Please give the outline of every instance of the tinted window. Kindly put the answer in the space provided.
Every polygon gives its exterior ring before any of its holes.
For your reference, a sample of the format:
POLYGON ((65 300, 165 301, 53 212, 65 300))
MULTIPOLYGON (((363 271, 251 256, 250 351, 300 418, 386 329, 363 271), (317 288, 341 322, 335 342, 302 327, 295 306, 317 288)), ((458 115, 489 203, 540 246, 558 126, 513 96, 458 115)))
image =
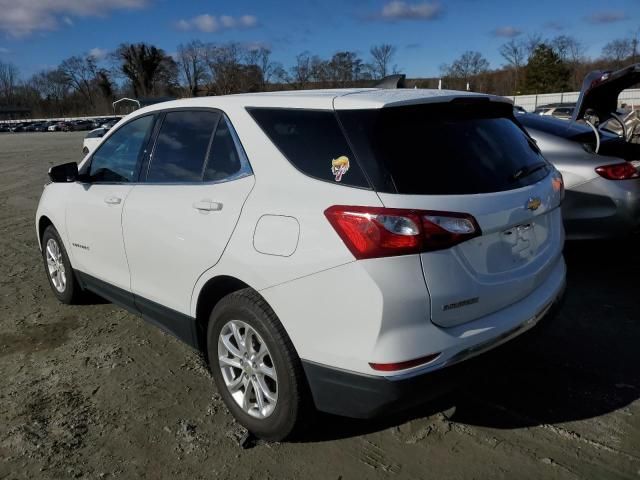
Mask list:
POLYGON ((557 108, 554 110, 554 114, 565 115, 571 115, 573 111, 573 109, 571 108, 557 108))
POLYGON ((321 180, 353 186, 370 188, 368 183, 356 161, 342 132, 334 113, 329 111, 292 110, 285 109, 253 109, 249 112, 271 140, 297 169, 310 176, 321 180))
POLYGON ((139 160, 148 140, 154 117, 150 114, 127 123, 111 135, 99 148, 93 155, 89 169, 90 182, 131 182, 137 178, 139 160))
POLYGON ((377 188, 382 191, 407 194, 470 194, 494 192, 518 188, 538 181, 547 175, 550 167, 544 160, 537 147, 513 120, 511 106, 485 102, 467 104, 446 104, 388 108, 373 110, 341 111, 339 115, 359 159, 363 158, 364 165, 377 188))
POLYGON ((214 129, 219 117, 219 113, 203 111, 178 111, 167 113, 161 126, 153 153, 153 157, 149 166, 147 177, 147 182, 190 182, 202 180, 203 169, 214 129))
POLYGON ((215 133, 208 160, 205 170, 204 181, 216 181, 223 180, 238 172, 241 168, 241 164, 239 154, 237 150, 229 127, 227 121, 223 118, 219 123, 215 133))

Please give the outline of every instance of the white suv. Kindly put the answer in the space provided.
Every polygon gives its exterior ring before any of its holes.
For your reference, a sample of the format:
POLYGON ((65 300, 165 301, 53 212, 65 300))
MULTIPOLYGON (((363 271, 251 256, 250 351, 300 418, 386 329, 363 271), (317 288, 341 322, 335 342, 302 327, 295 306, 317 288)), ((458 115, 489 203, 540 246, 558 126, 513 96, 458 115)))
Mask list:
POLYGON ((559 205, 563 194, 562 180, 514 118, 511 104, 500 98, 461 92, 418 90, 356 89, 236 95, 171 101, 139 110, 120 121, 79 165, 71 163, 52 168, 37 211, 36 228, 53 293, 63 302, 72 304, 86 288, 144 317, 205 353, 222 398, 239 421, 257 435, 270 440, 286 438, 313 407, 327 412, 363 418, 407 406, 436 392, 432 372, 466 359, 506 341, 533 326, 558 302, 564 289, 563 230, 559 205))

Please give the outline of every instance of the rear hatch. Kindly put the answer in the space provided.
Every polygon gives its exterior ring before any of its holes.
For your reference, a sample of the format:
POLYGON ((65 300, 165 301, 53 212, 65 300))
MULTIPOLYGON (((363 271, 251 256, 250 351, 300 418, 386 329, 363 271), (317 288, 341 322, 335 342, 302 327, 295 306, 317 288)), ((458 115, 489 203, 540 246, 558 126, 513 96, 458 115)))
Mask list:
POLYGON ((559 206, 562 193, 561 178, 514 119, 511 105, 482 98, 466 98, 440 103, 371 109, 337 111, 358 160, 362 164, 385 207, 433 211, 441 215, 471 214, 481 229, 480 235, 447 248, 420 254, 425 279, 431 299, 431 318, 436 325, 448 327, 468 322, 506 307, 524 298, 544 282, 560 257, 564 236, 559 206))
POLYGON ((618 99, 620 92, 637 84, 640 83, 640 63, 615 71, 594 71, 587 74, 583 82, 580 94, 573 116, 574 121, 583 119, 590 109, 598 116, 600 122, 604 122, 617 112, 618 104, 618 99))

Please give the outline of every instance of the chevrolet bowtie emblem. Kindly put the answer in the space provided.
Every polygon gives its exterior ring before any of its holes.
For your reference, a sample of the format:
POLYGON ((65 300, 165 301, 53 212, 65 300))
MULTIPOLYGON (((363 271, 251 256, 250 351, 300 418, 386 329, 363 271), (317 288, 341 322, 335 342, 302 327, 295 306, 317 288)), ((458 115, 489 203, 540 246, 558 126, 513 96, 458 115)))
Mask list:
POLYGON ((542 203, 540 199, 536 197, 532 197, 527 201, 526 208, 532 211, 534 211, 538 209, 542 203))

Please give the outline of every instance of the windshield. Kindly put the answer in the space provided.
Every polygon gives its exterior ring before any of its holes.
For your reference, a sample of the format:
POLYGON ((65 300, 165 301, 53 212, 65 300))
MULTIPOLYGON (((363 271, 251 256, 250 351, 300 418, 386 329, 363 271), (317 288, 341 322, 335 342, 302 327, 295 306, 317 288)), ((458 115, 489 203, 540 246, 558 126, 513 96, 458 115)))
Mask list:
POLYGON ((391 193, 435 195, 488 193, 515 189, 537 182, 547 175, 551 167, 544 159, 535 144, 513 119, 511 104, 480 104, 444 104, 386 108, 374 110, 339 111, 338 115, 360 163, 365 169, 378 191, 391 193))

